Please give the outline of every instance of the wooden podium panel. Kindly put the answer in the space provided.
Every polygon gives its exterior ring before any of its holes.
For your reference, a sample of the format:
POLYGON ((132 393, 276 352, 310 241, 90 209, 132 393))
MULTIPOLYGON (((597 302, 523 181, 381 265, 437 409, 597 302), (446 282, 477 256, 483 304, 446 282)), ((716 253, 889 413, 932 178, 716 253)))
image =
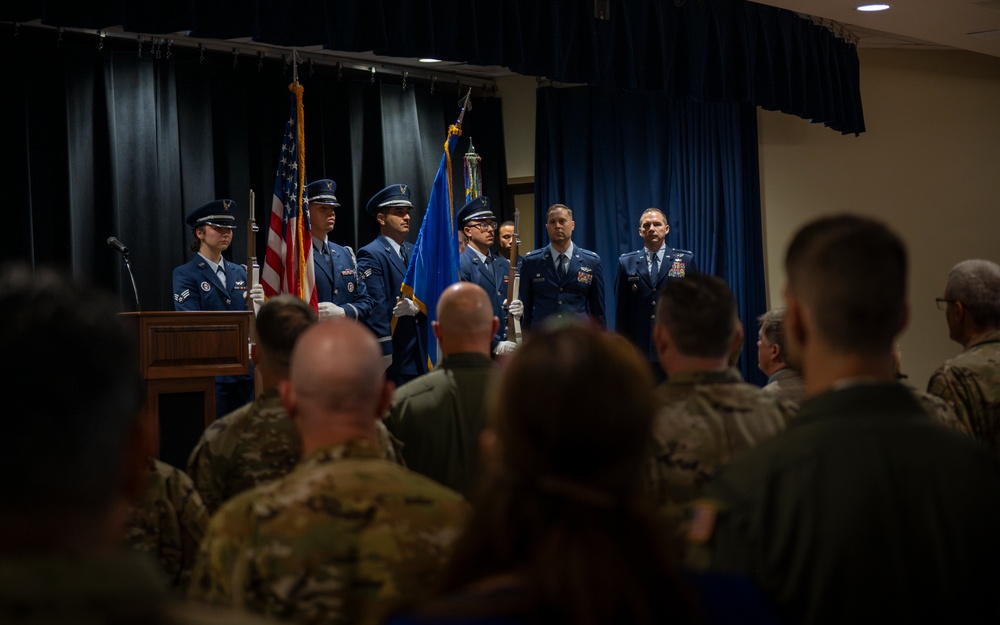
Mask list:
POLYGON ((183 469, 187 456, 203 430, 215 420, 215 376, 245 375, 249 370, 248 336, 253 313, 249 311, 229 312, 208 311, 199 312, 155 311, 122 314, 135 320, 139 341, 141 374, 146 389, 145 416, 151 435, 151 454, 183 469), (160 443, 170 443, 167 449, 160 443))

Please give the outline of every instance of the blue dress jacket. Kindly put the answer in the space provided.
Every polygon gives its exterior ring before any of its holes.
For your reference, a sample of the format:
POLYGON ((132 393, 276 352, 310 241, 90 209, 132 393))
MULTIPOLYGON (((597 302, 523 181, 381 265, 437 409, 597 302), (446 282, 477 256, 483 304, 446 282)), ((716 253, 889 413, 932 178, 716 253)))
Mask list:
POLYGON ((497 342, 507 340, 507 314, 502 305, 507 296, 508 291, 510 264, 508 260, 490 251, 488 263, 482 262, 474 250, 469 245, 460 256, 459 276, 461 280, 475 283, 482 287, 490 298, 493 308, 494 314, 500 322, 499 328, 492 342, 492 347, 496 347, 497 342))
POLYGON ((520 297, 524 306, 524 315, 521 322, 522 328, 527 331, 551 316, 588 316, 601 327, 607 327, 604 302, 604 277, 600 257, 595 253, 574 245, 573 256, 569 258, 568 271, 564 278, 558 277, 551 255, 551 245, 529 252, 524 258, 520 273, 520 297))
POLYGON ((374 299, 368 294, 366 283, 359 276, 356 258, 351 248, 339 245, 328 240, 325 244, 326 253, 314 247, 313 254, 317 295, 319 302, 331 302, 343 308, 347 317, 363 321, 369 317, 374 306, 374 299))
MULTIPOLYGON (((396 318, 392 314, 405 274, 406 268, 386 237, 380 234, 372 242, 358 250, 357 259, 358 271, 373 302, 372 310, 365 323, 375 334, 383 349, 383 354, 393 356, 392 363, 387 373, 391 379, 397 380, 396 374, 409 377, 427 372, 426 332, 427 318, 423 313, 396 318)), ((413 244, 404 241, 407 257, 412 258, 413 244)))
POLYGON ((666 283, 668 279, 683 278, 687 272, 695 270, 692 252, 667 246, 664 251, 663 260, 658 272, 658 278, 654 284, 651 279, 648 266, 645 248, 624 254, 619 257, 614 287, 616 299, 615 330, 630 339, 651 362, 657 362, 657 356, 653 338, 656 301, 659 291, 666 283))

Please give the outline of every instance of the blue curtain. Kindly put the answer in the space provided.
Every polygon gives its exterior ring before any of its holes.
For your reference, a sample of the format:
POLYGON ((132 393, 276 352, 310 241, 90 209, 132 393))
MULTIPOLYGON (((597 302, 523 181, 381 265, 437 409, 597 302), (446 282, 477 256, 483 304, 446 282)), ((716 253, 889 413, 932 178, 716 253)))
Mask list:
POLYGON ((182 0, 178 2, 102 0, 75 2, 64 0, 18 0, 0 5, 0 21, 24 22, 39 18, 46 25, 95 29, 121 25, 127 32, 170 33, 187 30, 195 37, 227 39, 245 37, 269 44, 297 47, 319 45, 331 50, 370 51, 389 57, 430 57, 487 66, 505 66, 517 73, 559 81, 693 98, 705 102, 741 102, 781 111, 824 124, 845 134, 864 132, 856 46, 794 12, 742 0, 631 0, 610 3, 608 19, 595 18, 593 0, 342 0, 324 2, 320 0, 182 0))
POLYGON ((638 234, 639 217, 644 208, 657 207, 664 211, 670 224, 668 245, 693 251, 698 270, 724 278, 734 291, 747 336, 740 364, 745 379, 758 383, 765 381, 756 366, 756 317, 766 310, 759 194, 756 111, 746 104, 711 104, 587 87, 562 88, 546 87, 537 91, 536 162, 535 178, 537 247, 545 245, 544 210, 553 203, 563 203, 573 209, 576 226, 574 242, 601 255, 604 269, 609 327, 614 327, 614 274, 619 255, 643 246, 638 234))

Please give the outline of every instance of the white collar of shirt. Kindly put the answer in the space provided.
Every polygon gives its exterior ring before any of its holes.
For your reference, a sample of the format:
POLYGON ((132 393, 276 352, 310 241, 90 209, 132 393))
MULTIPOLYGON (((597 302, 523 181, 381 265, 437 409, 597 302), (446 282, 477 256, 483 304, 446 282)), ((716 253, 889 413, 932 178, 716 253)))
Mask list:
MULTIPOLYGON (((553 264, 554 263, 558 269, 558 260, 560 253, 554 249, 556 248, 550 246, 553 264)), ((571 241, 569 246, 564 253, 567 259, 571 259, 573 256, 575 246, 571 241)))
POLYGON ((212 269, 213 273, 218 273, 218 268, 219 270, 220 265, 223 266, 223 272, 224 270, 224 265, 221 263, 216 263, 206 257, 199 252, 198 254, 212 269))
POLYGON ((644 248, 646 255, 647 263, 650 264, 652 263, 652 256, 656 256, 659 265, 661 265, 665 254, 665 245, 661 245, 659 249, 655 251, 649 250, 648 248, 644 248))
POLYGON ((467 245, 467 248, 472 250, 473 252, 478 258, 481 263, 485 263, 487 256, 483 254, 477 249, 471 245, 467 245))
POLYGON ((390 238, 386 236, 386 239, 390 245, 397 255, 401 257, 400 251, 401 245, 390 238))
POLYGON ((328 250, 327 243, 327 239, 321 239, 313 235, 312 240, 312 244, 314 249, 321 250, 320 254, 325 254, 328 250))

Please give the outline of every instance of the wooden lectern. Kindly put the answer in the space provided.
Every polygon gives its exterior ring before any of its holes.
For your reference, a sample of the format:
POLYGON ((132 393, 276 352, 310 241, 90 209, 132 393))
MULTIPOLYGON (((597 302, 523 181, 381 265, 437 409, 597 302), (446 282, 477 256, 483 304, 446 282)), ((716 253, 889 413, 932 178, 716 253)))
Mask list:
POLYGON ((185 468, 187 457, 201 433, 216 418, 215 395, 215 377, 249 373, 249 357, 248 338, 253 311, 225 312, 193 312, 155 311, 122 314, 135 319, 139 339, 141 375, 145 386, 145 417, 151 433, 151 454, 181 468, 185 468))

